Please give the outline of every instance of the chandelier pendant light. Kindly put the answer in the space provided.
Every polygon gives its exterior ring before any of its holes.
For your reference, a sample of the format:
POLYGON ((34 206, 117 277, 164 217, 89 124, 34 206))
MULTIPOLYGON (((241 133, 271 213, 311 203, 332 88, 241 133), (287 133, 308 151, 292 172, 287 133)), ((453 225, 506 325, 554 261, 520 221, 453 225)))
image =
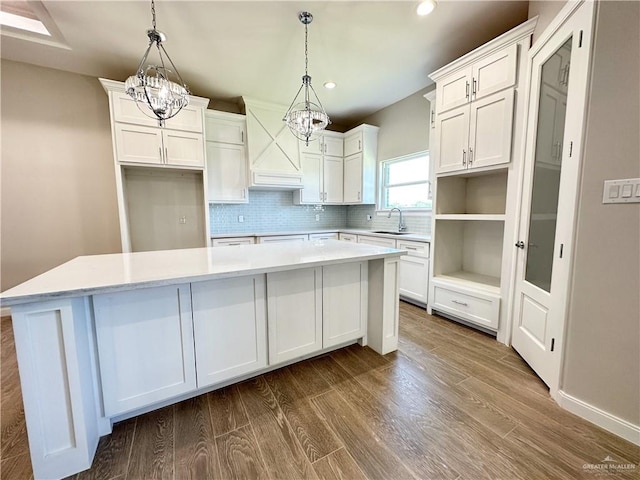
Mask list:
POLYGON ((126 93, 134 99, 139 108, 145 115, 158 120, 160 128, 164 126, 166 120, 171 118, 178 114, 180 110, 189 103, 189 90, 162 44, 168 39, 164 33, 156 29, 156 17, 154 0, 151 0, 152 28, 146 31, 149 39, 149 44, 139 64, 136 74, 129 77, 125 83, 126 93), (157 64, 149 64, 145 66, 151 50, 155 45, 159 59, 157 64))
POLYGON ((308 74, 308 25, 313 21, 313 16, 308 12, 300 12, 298 16, 300 22, 305 25, 305 73, 302 79, 302 84, 291 104, 283 119, 293 134, 299 139, 305 141, 306 145, 311 141, 315 140, 320 136, 322 131, 331 123, 311 83, 311 78, 308 74))

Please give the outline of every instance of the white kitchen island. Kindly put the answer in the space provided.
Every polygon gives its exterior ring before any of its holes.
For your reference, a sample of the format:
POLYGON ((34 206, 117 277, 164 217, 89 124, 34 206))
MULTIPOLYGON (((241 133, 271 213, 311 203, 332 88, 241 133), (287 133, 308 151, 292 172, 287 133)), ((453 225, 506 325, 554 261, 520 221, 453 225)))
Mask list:
POLYGON ((292 244, 248 245, 225 248, 206 248, 79 257, 0 294, 2 306, 11 306, 15 339, 31 456, 35 478, 61 478, 90 468, 100 436, 110 433, 113 422, 171 404, 318 354, 358 342, 384 355, 398 348, 398 265, 402 250, 330 240, 292 244))

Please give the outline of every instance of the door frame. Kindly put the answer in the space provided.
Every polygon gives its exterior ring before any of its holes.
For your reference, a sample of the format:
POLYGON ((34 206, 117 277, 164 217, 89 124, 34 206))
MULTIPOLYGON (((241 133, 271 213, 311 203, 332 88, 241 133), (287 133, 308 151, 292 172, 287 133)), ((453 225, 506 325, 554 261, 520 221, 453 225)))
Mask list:
MULTIPOLYGON (((571 159, 576 163, 565 166, 572 169, 572 189, 576 195, 567 201, 563 209, 570 221, 556 227, 556 239, 559 232, 563 230, 565 261, 562 266, 566 281, 563 286, 563 294, 561 300, 555 307, 554 315, 557 320, 553 328, 553 336, 556 340, 553 361, 553 373, 549 379, 550 395, 557 400, 562 380, 562 368, 564 361, 566 323, 572 286, 571 272, 573 268, 576 219, 580 186, 585 129, 588 113, 588 94, 590 90, 594 35, 597 5, 593 0, 568 1, 528 52, 527 65, 524 118, 524 132, 522 148, 523 155, 518 176, 516 218, 515 222, 517 238, 521 240, 522 216, 522 208, 528 201, 523 197, 531 188, 525 188, 525 178, 532 179, 532 175, 527 175, 527 169, 533 169, 535 150, 531 151, 531 146, 535 146, 535 138, 537 119, 537 107, 532 111, 531 95, 540 93, 537 80, 533 83, 533 59, 582 7, 580 14, 585 16, 582 48, 587 48, 588 60, 579 73, 584 81, 576 82, 574 68, 574 76, 572 103, 576 103, 575 112, 581 111, 583 115, 576 115, 570 125, 565 123, 565 138, 571 140, 564 143, 563 149, 573 149, 571 159), (530 118, 533 113, 536 118, 530 118)), ((517 278, 518 269, 523 260, 523 256, 514 250, 510 281, 511 286, 509 319, 505 336, 510 346, 518 318, 516 310, 517 278)))

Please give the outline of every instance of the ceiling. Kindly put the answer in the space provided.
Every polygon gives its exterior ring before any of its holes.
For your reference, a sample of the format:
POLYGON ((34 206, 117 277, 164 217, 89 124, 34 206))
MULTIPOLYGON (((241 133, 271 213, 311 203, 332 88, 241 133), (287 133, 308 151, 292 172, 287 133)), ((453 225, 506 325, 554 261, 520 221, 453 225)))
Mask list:
MULTIPOLYGON (((193 94, 225 102, 237 103, 242 96, 289 105, 301 83, 304 67, 304 28, 297 18, 298 11, 308 10, 315 18, 309 26, 309 74, 320 99, 335 125, 350 127, 368 115, 428 86, 428 74, 458 57, 526 20, 528 13, 528 1, 467 1, 441 0, 432 15, 419 18, 415 12, 418 1, 187 1, 156 0, 157 28, 168 35, 165 47, 193 94), (321 85, 330 80, 337 83, 335 90, 327 90, 321 85)), ((150 1, 54 1, 28 2, 61 41, 59 46, 7 35, 8 29, 3 29, 1 48, 2 58, 98 77, 123 80, 134 73, 147 45, 146 31, 151 25, 150 1)))

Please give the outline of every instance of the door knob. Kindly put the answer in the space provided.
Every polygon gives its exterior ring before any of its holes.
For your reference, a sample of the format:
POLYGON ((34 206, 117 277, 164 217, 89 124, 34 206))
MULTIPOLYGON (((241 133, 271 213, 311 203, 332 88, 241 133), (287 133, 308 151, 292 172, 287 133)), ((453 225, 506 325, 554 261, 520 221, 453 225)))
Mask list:
POLYGON ((522 241, 520 241, 515 244, 515 245, 517 248, 524 249, 525 247, 525 243, 522 241))

